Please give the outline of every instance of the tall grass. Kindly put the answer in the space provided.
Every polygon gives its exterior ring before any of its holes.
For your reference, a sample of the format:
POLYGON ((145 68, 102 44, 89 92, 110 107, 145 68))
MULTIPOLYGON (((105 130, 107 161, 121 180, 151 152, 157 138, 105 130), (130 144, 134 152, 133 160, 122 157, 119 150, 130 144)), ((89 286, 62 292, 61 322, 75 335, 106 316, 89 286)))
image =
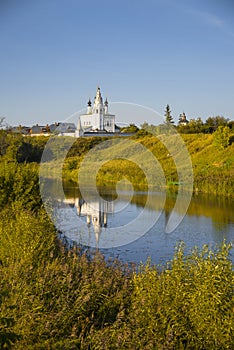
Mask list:
POLYGON ((43 212, 33 214, 22 209, 18 212, 5 210, 1 214, 0 237, 0 258, 1 290, 0 331, 5 330, 1 335, 0 342, 2 348, 9 348, 16 342, 15 349, 73 348, 74 344, 79 348, 92 330, 102 329, 116 320, 121 310, 126 308, 130 294, 130 289, 126 286, 130 283, 123 269, 117 264, 112 266, 106 264, 103 257, 98 254, 92 257, 87 254, 80 254, 79 250, 66 251, 63 246, 58 244, 55 231, 49 220, 43 212), (3 320, 11 320, 11 324, 7 328, 3 320))
POLYGON ((200 251, 195 249, 191 254, 185 255, 183 246, 179 246, 172 261, 160 268, 149 264, 142 266, 138 272, 131 270, 117 262, 106 262, 100 254, 83 253, 77 248, 67 251, 57 239, 56 232, 43 210, 33 213, 15 207, 2 210, 0 217, 0 275, 0 340, 1 348, 28 349, 231 349, 234 342, 233 330, 234 324, 234 276, 233 267, 228 257, 229 245, 224 243, 218 250, 212 251, 205 247, 200 251))

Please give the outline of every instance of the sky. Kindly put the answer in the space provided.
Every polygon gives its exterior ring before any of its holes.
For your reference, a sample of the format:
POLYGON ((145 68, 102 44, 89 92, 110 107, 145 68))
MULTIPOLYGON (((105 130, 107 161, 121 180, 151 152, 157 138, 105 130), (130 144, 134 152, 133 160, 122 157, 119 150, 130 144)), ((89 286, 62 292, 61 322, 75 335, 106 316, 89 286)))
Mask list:
MULTIPOLYGON (((155 110, 163 116, 166 104, 170 105, 172 115, 176 123, 180 113, 185 112, 188 119, 201 117, 204 121, 211 116, 221 115, 232 120, 234 119, 234 2, 230 0, 117 0, 90 0, 86 1, 72 0, 1 0, 0 5, 0 117, 4 117, 8 125, 24 125, 43 124, 66 120, 71 115, 85 107, 89 98, 93 98, 99 85, 103 96, 114 102, 122 102, 135 103, 155 110)), ((124 116, 125 123, 134 122, 134 116, 124 116)), ((154 122, 144 116, 141 121, 154 122)))

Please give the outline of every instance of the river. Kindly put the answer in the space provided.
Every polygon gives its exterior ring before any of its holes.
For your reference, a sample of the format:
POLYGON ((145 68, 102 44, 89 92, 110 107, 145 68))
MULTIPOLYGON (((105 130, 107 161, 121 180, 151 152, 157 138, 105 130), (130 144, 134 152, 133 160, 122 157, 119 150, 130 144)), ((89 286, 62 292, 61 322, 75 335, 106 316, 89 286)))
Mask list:
MULTIPOLYGON (((172 259, 176 245, 180 242, 184 242, 186 253, 196 246, 200 248, 206 243, 212 248, 224 241, 234 242, 234 217, 233 213, 234 203, 233 199, 218 198, 211 195, 204 195, 198 194, 193 196, 187 209, 185 211, 186 194, 181 199, 175 210, 176 194, 165 191, 151 193, 130 191, 125 188, 119 188, 117 193, 113 188, 100 188, 98 194, 91 191, 90 196, 84 198, 78 189, 68 184, 64 184, 65 198, 61 199, 57 198, 54 207, 54 218, 57 227, 70 244, 74 243, 100 250, 108 258, 117 258, 124 262, 137 264, 146 262, 149 257, 154 264, 163 264, 172 259), (170 219, 173 224, 168 230, 170 219), (174 217, 169 219, 173 212, 174 217)), ((234 263, 234 251, 233 248, 230 252, 230 258, 234 263)))

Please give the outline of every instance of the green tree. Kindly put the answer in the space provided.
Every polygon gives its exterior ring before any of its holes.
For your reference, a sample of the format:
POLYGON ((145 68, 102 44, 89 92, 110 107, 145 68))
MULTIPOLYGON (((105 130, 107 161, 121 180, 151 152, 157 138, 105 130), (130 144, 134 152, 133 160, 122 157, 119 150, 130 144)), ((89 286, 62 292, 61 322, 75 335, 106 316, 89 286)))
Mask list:
POLYGON ((132 124, 129 124, 129 126, 121 128, 121 132, 124 133, 134 133, 138 131, 139 129, 134 123, 130 123, 132 124))
POLYGON ((0 128, 4 128, 6 125, 5 118, 4 117, 0 117, 0 128))
POLYGON ((203 131, 203 123, 201 119, 202 118, 199 118, 195 119, 191 119, 189 123, 189 127, 190 133, 199 133, 203 131))
POLYGON ((12 134, 10 137, 10 141, 9 145, 6 150, 5 156, 6 160, 11 161, 17 161, 17 156, 19 148, 22 146, 23 142, 23 136, 19 134, 12 134))
POLYGON ((169 104, 167 104, 165 111, 165 122, 166 124, 170 124, 173 125, 174 123, 173 117, 171 116, 171 112, 169 104))
POLYGON ((6 152, 7 149, 9 145, 9 139, 7 133, 7 131, 5 130, 0 130, 0 156, 3 156, 6 152))
POLYGON ((207 118, 206 123, 205 121, 205 126, 207 130, 207 132, 212 133, 217 130, 218 127, 221 126, 227 126, 228 124, 229 119, 221 116, 217 116, 215 117, 211 117, 207 118))
POLYGON ((230 140, 231 133, 229 127, 227 126, 219 126, 215 132, 214 135, 214 143, 218 148, 223 149, 227 147, 228 147, 230 140))
POLYGON ((143 136, 142 130, 143 131, 150 133, 148 134, 152 134, 154 135, 159 133, 159 125, 147 124, 149 123, 145 122, 144 123, 140 125, 141 129, 140 132, 141 130, 140 134, 138 131, 138 135, 142 134, 141 135, 143 136))

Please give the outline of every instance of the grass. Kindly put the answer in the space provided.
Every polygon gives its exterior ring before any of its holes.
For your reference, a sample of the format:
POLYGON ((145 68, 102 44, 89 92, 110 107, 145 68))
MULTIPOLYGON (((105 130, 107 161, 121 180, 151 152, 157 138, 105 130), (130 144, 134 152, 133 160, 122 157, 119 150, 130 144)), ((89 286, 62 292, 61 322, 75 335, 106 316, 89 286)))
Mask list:
POLYGON ((178 246, 172 260, 163 267, 153 266, 149 263, 141 266, 137 273, 134 268, 130 270, 116 261, 107 263, 98 252, 93 255, 89 251, 84 252, 75 247, 68 251, 58 240, 54 228, 42 209, 36 215, 15 205, 13 209, 4 209, 0 215, 1 220, 0 231, 0 275, 0 344, 3 349, 158 349, 231 349, 234 342, 233 328, 234 324, 234 276, 233 267, 228 256, 230 245, 224 243, 213 252, 205 245, 202 250, 194 249, 190 254, 184 255, 184 245, 178 246))
MULTIPOLYGON (((86 164, 86 174, 93 173, 93 170, 99 168, 96 180, 97 185, 107 186, 115 184, 122 178, 127 178, 132 184, 136 188, 144 190, 148 188, 162 188, 165 184, 169 184, 178 181, 177 169, 174 160, 163 143, 157 137, 146 135, 128 141, 134 142, 133 146, 128 144, 127 140, 111 145, 110 143, 107 148, 102 151, 100 160, 95 152, 93 155, 89 153, 90 162, 86 164), (163 170, 160 172, 160 167, 156 165, 156 158, 163 170), (155 157, 154 159, 149 156, 150 151, 155 157), (101 163, 103 158, 106 162, 101 163), (142 144, 142 148, 138 147, 142 144), (156 178, 153 174, 157 174, 156 178)), ((234 143, 223 149, 217 148, 214 143, 214 135, 206 134, 185 134, 181 135, 188 150, 192 163, 194 182, 193 188, 194 192, 209 193, 233 198, 234 188, 234 143)), ((72 156, 68 156, 64 162, 63 171, 64 178, 77 182, 79 170, 85 155, 79 156, 73 152, 72 156)), ((176 145, 172 146, 176 138, 172 135, 167 138, 167 145, 176 152, 176 145)), ((182 159, 180 166, 182 173, 186 175, 187 168, 182 159)), ((192 178, 189 173, 182 186, 186 189, 186 182, 192 178)), ((50 169, 56 169, 56 164, 52 162, 50 169)), ((172 189, 178 189, 178 186, 171 186, 172 189)), ((182 146, 180 151, 183 152, 182 146)), ((86 155, 88 151, 86 148, 86 155)))

